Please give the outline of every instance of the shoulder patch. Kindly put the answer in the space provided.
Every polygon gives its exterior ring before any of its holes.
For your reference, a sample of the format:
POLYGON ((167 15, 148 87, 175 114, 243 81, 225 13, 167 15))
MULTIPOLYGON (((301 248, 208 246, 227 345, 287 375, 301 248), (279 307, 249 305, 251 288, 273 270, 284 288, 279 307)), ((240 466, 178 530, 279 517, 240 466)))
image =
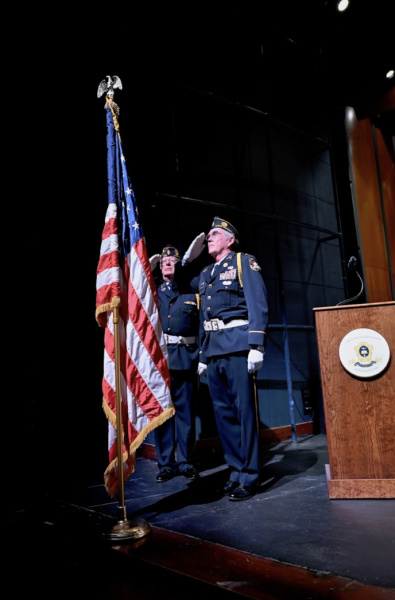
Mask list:
POLYGON ((249 265, 252 270, 256 271, 260 271, 261 269, 261 268, 254 257, 250 257, 249 260, 249 265))

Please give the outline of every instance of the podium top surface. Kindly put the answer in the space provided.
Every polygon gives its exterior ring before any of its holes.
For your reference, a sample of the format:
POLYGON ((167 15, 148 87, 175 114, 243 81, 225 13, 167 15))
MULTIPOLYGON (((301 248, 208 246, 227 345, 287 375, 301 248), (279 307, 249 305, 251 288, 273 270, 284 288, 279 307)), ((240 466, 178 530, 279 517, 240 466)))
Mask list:
POLYGON ((389 301, 387 302, 368 303, 362 304, 353 304, 336 306, 319 307, 313 308, 313 311, 321 311, 342 310, 347 309, 364 308, 393 305, 395 305, 395 301, 389 301))

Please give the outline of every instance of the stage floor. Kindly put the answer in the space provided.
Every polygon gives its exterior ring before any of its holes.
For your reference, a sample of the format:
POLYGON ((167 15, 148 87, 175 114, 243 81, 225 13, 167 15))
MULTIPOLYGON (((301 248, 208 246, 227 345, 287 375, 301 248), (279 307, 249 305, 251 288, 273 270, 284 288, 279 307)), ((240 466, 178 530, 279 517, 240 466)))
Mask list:
MULTIPOLYGON (((125 504, 129 520, 142 516, 156 531, 171 532, 216 545, 220 548, 232 549, 288 565, 294 565, 313 572, 318 576, 332 575, 359 582, 363 585, 387 588, 390 598, 395 587, 395 499, 329 500, 324 466, 329 462, 325 435, 299 436, 296 445, 290 440, 262 447, 261 470, 261 485, 258 493, 248 501, 232 502, 217 491, 227 479, 227 470, 217 454, 198 465, 201 479, 191 482, 180 476, 165 483, 156 483, 158 468, 155 461, 138 457, 136 471, 125 484, 125 504)), ((57 501, 73 510, 81 509, 93 519, 100 518, 102 523, 112 522, 107 517, 116 517, 118 500, 109 497, 102 484, 68 492, 67 487, 57 492, 57 501)))
MULTIPOLYGON (((191 482, 180 476, 164 483, 156 483, 157 462, 139 458, 135 472, 125 484, 125 504, 129 518, 139 516, 147 520, 151 525, 260 556, 320 571, 328 572, 374 585, 395 587, 395 499, 329 500, 325 471, 328 456, 325 435, 299 437, 295 445, 291 440, 263 447, 261 463, 261 485, 258 494, 249 500, 241 502, 233 502, 217 493, 217 488, 228 479, 226 465, 200 465, 201 473, 200 480, 191 482)), ((73 503, 110 516, 116 516, 117 501, 112 501, 102 485, 83 490, 73 503)))

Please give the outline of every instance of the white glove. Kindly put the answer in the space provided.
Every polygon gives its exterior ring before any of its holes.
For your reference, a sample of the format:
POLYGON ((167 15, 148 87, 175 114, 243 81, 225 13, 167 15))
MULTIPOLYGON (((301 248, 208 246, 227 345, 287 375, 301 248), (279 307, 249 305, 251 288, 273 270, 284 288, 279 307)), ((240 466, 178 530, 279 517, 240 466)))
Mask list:
POLYGON ((198 373, 199 377, 200 377, 206 373, 207 369, 207 364, 206 364, 199 362, 198 367, 198 373))
POLYGON ((151 272, 152 272, 160 260, 161 259, 161 255, 159 254, 155 254, 149 258, 149 260, 151 268, 151 272))
POLYGON ((189 263, 200 255, 203 250, 205 246, 204 242, 206 237, 204 232, 196 237, 190 245, 188 249, 185 253, 183 257, 183 263, 189 263))
POLYGON ((264 359, 264 355, 265 351, 263 346, 258 346, 258 349, 250 349, 248 356, 248 373, 252 373, 261 369, 264 359))

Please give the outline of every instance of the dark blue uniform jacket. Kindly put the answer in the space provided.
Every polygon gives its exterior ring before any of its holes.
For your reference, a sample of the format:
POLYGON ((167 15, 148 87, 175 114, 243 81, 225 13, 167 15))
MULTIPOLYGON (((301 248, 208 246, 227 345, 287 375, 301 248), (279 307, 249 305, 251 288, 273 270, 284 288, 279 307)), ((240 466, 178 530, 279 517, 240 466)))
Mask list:
POLYGON ((268 320, 268 312, 267 291, 260 272, 260 268, 254 256, 247 254, 239 253, 239 262, 235 252, 231 251, 212 272, 213 264, 203 269, 199 276, 192 281, 192 289, 199 292, 202 315, 200 331, 201 352, 200 357, 200 362, 207 362, 207 358, 249 350, 259 345, 265 345, 265 332, 268 320), (205 332, 202 325, 203 320, 209 320, 219 318, 226 323, 235 319, 249 320, 249 324, 211 332, 205 332))
POLYGON ((199 306, 199 296, 193 293, 181 293, 176 282, 173 283, 173 296, 167 286, 164 282, 157 286, 158 297, 159 301, 159 309, 163 332, 170 335, 187 337, 196 336, 196 343, 188 345, 167 344, 169 358, 169 368, 172 370, 190 370, 197 371, 198 357, 199 306))

